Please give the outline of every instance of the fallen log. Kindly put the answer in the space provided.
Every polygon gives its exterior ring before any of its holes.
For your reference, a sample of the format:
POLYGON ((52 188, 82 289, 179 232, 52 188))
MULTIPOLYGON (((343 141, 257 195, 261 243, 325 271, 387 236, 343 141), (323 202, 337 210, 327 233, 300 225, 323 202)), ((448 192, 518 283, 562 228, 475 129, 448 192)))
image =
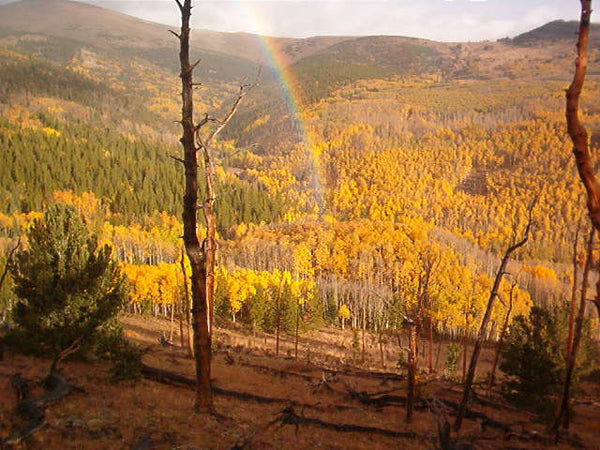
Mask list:
MULTIPOLYGON (((222 388, 213 385, 212 389, 214 394, 224 396, 231 397, 246 401, 252 401, 264 404, 292 404, 306 408, 326 409, 327 407, 339 410, 357 409, 355 407, 344 405, 334 405, 310 404, 302 403, 286 398, 271 397, 263 396, 246 392, 235 391, 222 388)), ((191 388, 195 388, 195 380, 178 374, 149 366, 143 364, 142 369, 142 375, 149 379, 166 384, 191 388)))
POLYGON ((250 362, 239 362, 240 365, 254 369, 259 372, 264 372, 271 373, 278 376, 282 378, 291 377, 299 378, 305 381, 313 382, 315 381, 319 381, 319 378, 314 376, 278 369, 267 366, 249 363, 250 362))
MULTIPOLYGON (((344 383, 351 397, 363 404, 373 406, 380 408, 387 406, 394 406, 403 407, 406 405, 407 397, 387 394, 380 395, 357 391, 353 389, 346 383, 344 383)), ((485 414, 481 412, 474 411, 470 409, 466 409, 464 418, 476 420, 480 420, 483 428, 488 427, 498 429, 507 432, 511 432, 512 430, 510 425, 492 419, 485 414)), ((458 409, 458 403, 444 399, 420 398, 415 400, 413 407, 416 410, 424 410, 429 409, 432 402, 440 403, 450 409, 452 414, 455 414, 458 409)))
POLYGON ((310 425, 342 432, 356 432, 376 434, 392 437, 396 437, 414 439, 420 438, 420 435, 414 432, 404 432, 380 428, 350 424, 343 424, 331 422, 327 422, 316 418, 310 418, 303 415, 298 415, 291 405, 281 411, 280 415, 277 421, 284 425, 294 425, 297 432, 300 425, 310 425))
POLYGON ((360 378, 373 379, 371 378, 386 380, 402 381, 406 380, 406 376, 395 373, 383 372, 377 372, 363 371, 355 369, 345 368, 347 369, 337 369, 339 370, 324 368, 319 368, 319 370, 334 374, 360 378))

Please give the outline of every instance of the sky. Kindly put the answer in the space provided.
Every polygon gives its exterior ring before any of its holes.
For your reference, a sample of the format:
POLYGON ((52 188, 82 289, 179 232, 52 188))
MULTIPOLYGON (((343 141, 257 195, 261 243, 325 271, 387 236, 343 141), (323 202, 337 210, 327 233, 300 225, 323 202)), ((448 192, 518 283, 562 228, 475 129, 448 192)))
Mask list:
MULTIPOLYGON (((580 0, 237 0, 194 0, 192 27, 219 31, 236 32, 241 31, 273 36, 294 37, 306 37, 318 35, 400 35, 444 41, 470 41, 493 40, 505 37, 511 37, 557 19, 574 20, 579 17, 580 0)), ((179 23, 178 10, 174 0, 79 0, 155 22, 174 26, 179 23)), ((1 4, 12 0, 0 0, 1 4)))

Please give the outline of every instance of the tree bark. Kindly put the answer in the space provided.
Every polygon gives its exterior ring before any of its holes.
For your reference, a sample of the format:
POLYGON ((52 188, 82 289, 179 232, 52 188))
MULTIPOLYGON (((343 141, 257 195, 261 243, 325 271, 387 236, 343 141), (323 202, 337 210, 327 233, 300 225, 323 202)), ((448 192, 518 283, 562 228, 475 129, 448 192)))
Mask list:
POLYGON ((462 345, 463 349, 462 356, 463 361, 462 368, 462 383, 465 384, 466 380, 467 367, 468 343, 469 315, 468 310, 465 310, 465 327, 462 340, 462 345))
POLYGON ((379 357, 381 361, 381 368, 385 370, 385 354, 383 350, 383 325, 380 325, 379 328, 379 357))
POLYGON ((495 355, 493 364, 492 369, 490 375, 489 386, 488 384, 490 390, 493 386, 495 381, 495 374, 499 358, 500 353, 505 335, 507 330, 511 315, 513 306, 513 293, 516 286, 516 282, 511 288, 509 296, 509 305, 507 313, 505 317, 499 338, 496 347, 495 355))
POLYGON ((185 311, 185 315, 187 332, 187 344, 188 354, 190 357, 194 357, 193 342, 193 332, 191 326, 191 315, 189 294, 187 280, 187 276, 185 266, 184 253, 184 249, 182 249, 181 260, 181 269, 183 274, 184 290, 185 311))
POLYGON ((361 362, 364 363, 366 359, 366 353, 365 355, 366 347, 366 312, 364 303, 363 302, 362 309, 362 332, 361 341, 362 339, 361 346, 361 362))
POLYGON ((433 374, 433 345, 434 347, 433 338, 433 321, 431 317, 429 317, 428 324, 428 364, 429 374, 433 374))
POLYGON ((578 248, 579 228, 578 228, 574 239, 572 260, 573 266, 573 280, 571 301, 569 311, 569 327, 565 360, 568 361, 572 351, 572 347, 574 331, 574 320, 576 311, 577 291, 578 260, 578 248))
MULTIPOLYGON (((593 242, 596 228, 592 228, 587 245, 587 256, 584 268, 582 279, 581 293, 579 309, 575 325, 572 347, 567 363, 563 392, 552 429, 558 431, 561 421, 564 420, 563 425, 567 429, 569 425, 568 409, 569 403, 571 382, 576 363, 577 354, 579 347, 585 315, 587 297, 587 287, 591 266, 593 262, 593 242)), ((598 284, 600 284, 599 278, 598 284)))
POLYGON ((600 186, 594 172, 594 165, 590 152, 588 135, 587 131, 580 121, 579 116, 579 102, 585 79, 588 62, 588 47, 590 26, 591 8, 592 4, 591 0, 581 0, 581 14, 577 47, 577 56, 574 77, 566 93, 566 117, 568 133, 574 145, 573 152, 579 175, 587 194, 587 206, 592 225, 600 231, 600 186))
POLYGON ((294 349, 295 359, 298 359, 298 352, 299 334, 300 316, 300 312, 301 306, 299 298, 298 297, 297 304, 296 317, 295 332, 295 336, 294 349))
POLYGON ((179 321, 180 343, 181 348, 184 349, 185 347, 185 336, 183 322, 184 324, 184 297, 180 297, 179 308, 179 318, 178 316, 179 321))
POLYGON ((410 321, 408 325, 409 343, 408 359, 407 388, 406 415, 405 418, 405 423, 411 423, 413 416, 416 377, 418 352, 418 335, 416 323, 410 321))
POLYGON ((281 301, 283 285, 283 279, 282 277, 278 290, 276 301, 276 356, 279 356, 280 344, 280 339, 281 317, 281 301))
POLYGON ((465 386, 463 395, 454 425, 454 430, 458 432, 460 430, 466 409, 475 375, 476 368, 483 344, 487 334, 488 325, 492 314, 495 300, 498 295, 502 279, 505 274, 506 267, 512 253, 521 247, 527 242, 532 225, 532 212, 535 205, 535 201, 529 206, 529 219, 525 229, 523 238, 508 248, 502 260, 499 268, 489 297, 487 306, 474 347, 465 383, 465 386))
MULTIPOLYGON (((183 209, 184 243, 191 267, 192 312, 194 336, 194 348, 196 367, 196 389, 195 408, 197 412, 212 413, 214 410, 210 376, 211 372, 211 312, 209 291, 212 287, 208 279, 210 263, 214 263, 213 243, 210 237, 210 225, 214 226, 213 222, 208 222, 209 236, 204 247, 200 243, 197 232, 198 188, 198 170, 197 149, 195 141, 197 128, 194 122, 193 87, 193 71, 195 66, 190 63, 190 54, 189 42, 190 32, 191 0, 184 0, 183 4, 176 0, 181 12, 181 30, 178 36, 180 43, 180 62, 182 86, 182 116, 181 123, 183 134, 180 140, 183 147, 185 174, 185 193, 183 199, 183 209)), ((212 208, 212 201, 209 196, 209 201, 202 206, 212 208)))

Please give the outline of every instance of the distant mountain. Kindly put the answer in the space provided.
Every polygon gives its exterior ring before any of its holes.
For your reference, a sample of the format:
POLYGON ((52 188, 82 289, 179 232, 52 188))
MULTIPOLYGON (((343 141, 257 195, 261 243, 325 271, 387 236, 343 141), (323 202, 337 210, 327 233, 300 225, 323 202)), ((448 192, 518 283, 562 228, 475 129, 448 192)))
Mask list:
MULTIPOLYGON (((511 41, 516 44, 521 45, 534 45, 544 43, 551 41, 558 41, 567 40, 574 43, 578 32, 579 22, 573 21, 555 20, 537 28, 514 37, 511 41)), ((600 41, 600 24, 592 24, 591 29, 590 38, 593 46, 597 45, 600 41)))
MULTIPOLYGON (((462 79, 505 76, 507 64, 526 56, 522 53, 514 53, 514 47, 540 47, 540 43, 565 46, 565 52, 573 45, 577 22, 554 21, 531 31, 501 42, 485 43, 444 43, 398 36, 331 37, 323 36, 303 39, 267 37, 246 33, 226 33, 207 30, 193 30, 192 39, 193 57, 203 59, 198 76, 228 82, 237 82, 255 75, 258 65, 269 66, 275 64, 293 66, 308 92, 305 96, 309 101, 317 100, 339 86, 360 78, 373 78, 438 72, 445 79, 462 79), (340 67, 347 64, 352 76, 341 76, 340 67)), ((88 4, 65 0, 21 0, 0 7, 0 43, 61 63, 66 63, 83 48, 120 58, 141 58, 176 73, 178 69, 177 41, 169 32, 169 27, 143 20, 88 4)), ((554 58, 558 52, 539 50, 532 57, 554 58)), ((268 70, 263 70, 262 84, 269 83, 273 74, 268 70)))
MULTIPOLYGON (((102 49, 136 51, 146 57, 153 53, 154 60, 164 64, 156 53, 161 49, 176 49, 177 41, 169 32, 170 27, 150 22, 88 4, 65 0, 20 0, 0 7, 0 34, 4 41, 30 46, 33 41, 40 42, 43 36, 52 38, 55 42, 71 49, 77 43, 102 49)), ((286 65, 319 55, 326 55, 356 63, 381 64, 387 67, 405 63, 408 58, 430 57, 434 52, 428 41, 398 37, 362 37, 324 36, 301 39, 268 37, 245 33, 226 33, 207 30, 192 30, 192 48, 204 50, 207 55, 212 53, 224 54, 268 65, 272 54, 277 55, 277 62, 286 65)))
MULTIPOLYGON (((58 63, 67 63, 84 48, 117 59, 124 58, 128 60, 135 58, 142 59, 176 73, 178 69, 178 42, 169 32, 169 27, 143 20, 88 4, 64 0, 20 0, 0 7, 0 43, 58 63)), ((205 78, 216 78, 223 81, 239 80, 256 73, 257 63, 245 57, 236 56, 234 52, 219 53, 217 44, 204 47, 193 44, 193 57, 204 61, 197 74, 205 78)))
POLYGON ((62 0, 23 0, 0 6, 0 27, 23 32, 48 35, 64 38, 99 46, 106 45, 121 47, 136 47, 145 48, 169 46, 175 46, 166 26, 150 22, 88 4, 78 2, 62 0))
MULTIPOLYGON (((226 33, 207 30, 192 30, 192 58, 202 60, 196 75, 208 85, 223 83, 232 87, 255 77, 259 66, 263 66, 259 89, 255 96, 260 107, 248 117, 251 122, 275 110, 282 111, 282 91, 275 86, 280 66, 288 66, 295 75, 293 90, 302 104, 314 103, 330 95, 338 89, 359 80, 428 75, 443 81, 528 77, 561 78, 563 73, 559 68, 572 58, 577 22, 555 21, 511 39, 494 42, 470 43, 447 43, 397 36, 320 36, 302 39, 261 36, 247 33, 226 33)), ((171 75, 177 75, 179 69, 177 41, 169 32, 168 27, 84 3, 65 0, 22 0, 0 6, 0 44, 61 64, 70 64, 83 55, 98 55, 115 67, 135 61, 168 70, 171 75)), ((82 61, 89 66, 90 61, 82 61)))
MULTIPOLYGON (((148 50, 162 48, 175 49, 178 41, 168 32, 171 27, 154 23, 85 3, 65 0, 22 0, 0 6, 0 26, 4 36, 18 32, 21 39, 33 39, 35 35, 51 36, 64 41, 73 41, 101 48, 148 50)), ((267 63, 266 45, 271 51, 287 54, 291 63, 298 59, 311 55, 331 45, 349 38, 326 37, 305 39, 264 38, 248 33, 225 33, 206 30, 194 30, 192 34, 192 47, 232 55, 256 62, 267 63)))

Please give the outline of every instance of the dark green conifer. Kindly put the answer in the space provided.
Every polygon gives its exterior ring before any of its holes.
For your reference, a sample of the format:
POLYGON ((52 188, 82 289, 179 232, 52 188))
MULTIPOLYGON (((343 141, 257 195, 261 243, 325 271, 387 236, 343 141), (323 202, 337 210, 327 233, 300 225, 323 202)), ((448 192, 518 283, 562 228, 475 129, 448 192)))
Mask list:
POLYGON ((86 226, 73 207, 57 204, 49 207, 44 219, 36 221, 27 235, 28 246, 17 254, 11 268, 16 294, 21 299, 14 310, 13 317, 21 340, 31 344, 30 348, 55 355, 78 340, 82 346, 92 344, 112 326, 125 298, 125 280, 117 264, 111 257, 111 250, 107 245, 99 249, 96 237, 90 234, 86 226))

